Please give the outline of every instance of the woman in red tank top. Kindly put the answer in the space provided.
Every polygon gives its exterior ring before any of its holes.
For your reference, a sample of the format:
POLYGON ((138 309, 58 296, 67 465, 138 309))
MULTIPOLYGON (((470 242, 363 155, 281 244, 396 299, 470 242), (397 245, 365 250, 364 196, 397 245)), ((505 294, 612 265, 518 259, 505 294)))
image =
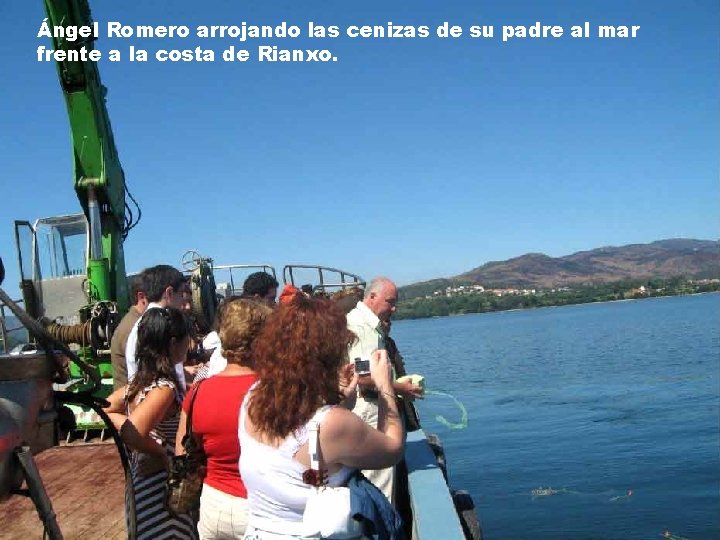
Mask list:
MULTIPOLYGON (((239 472, 238 463, 241 450, 238 439, 238 421, 240 407, 248 390, 256 380, 250 350, 253 341, 271 310, 267 305, 251 299, 233 298, 220 310, 219 333, 223 355, 227 360, 227 366, 222 372, 205 380, 198 388, 192 414, 193 434, 202 445, 207 458, 207 471, 200 501, 200 515, 198 530, 201 539, 222 539, 242 538, 247 524, 247 493, 239 472)), ((181 441, 185 433, 186 417, 190 402, 189 398, 194 393, 189 391, 183 404, 175 451, 179 454, 183 452, 181 441)))

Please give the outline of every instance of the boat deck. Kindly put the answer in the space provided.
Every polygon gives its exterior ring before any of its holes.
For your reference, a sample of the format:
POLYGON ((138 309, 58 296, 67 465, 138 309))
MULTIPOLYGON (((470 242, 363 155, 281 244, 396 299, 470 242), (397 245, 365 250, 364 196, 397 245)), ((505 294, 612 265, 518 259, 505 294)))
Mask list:
MULTIPOLYGON (((116 445, 109 443, 65 445, 49 449, 35 456, 35 460, 58 521, 59 526, 66 540, 77 539, 89 540, 93 539, 118 540, 127 538, 124 514, 124 474, 116 445)), ((39 540, 43 538, 43 527, 31 499, 23 496, 13 496, 0 504, 0 515, 2 519, 0 530, 0 539, 9 539, 39 540)))
MULTIPOLYGON (((124 515, 124 474, 116 446, 109 441, 104 443, 62 445, 45 451, 34 457, 65 539, 101 540, 119 540, 127 538, 124 515)), ((412 525, 408 532, 413 540, 442 539, 463 540, 465 536, 442 472, 422 430, 408 433, 406 451, 408 512, 412 525)), ((43 527, 31 500, 26 497, 14 496, 0 504, 0 540, 42 540, 43 527)))

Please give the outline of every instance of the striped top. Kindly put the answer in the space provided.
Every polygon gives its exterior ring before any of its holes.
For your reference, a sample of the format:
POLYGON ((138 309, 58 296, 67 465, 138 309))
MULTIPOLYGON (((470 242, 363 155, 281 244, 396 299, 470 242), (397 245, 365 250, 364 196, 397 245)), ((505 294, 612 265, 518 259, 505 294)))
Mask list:
MULTIPOLYGON (((194 539, 198 538, 194 520, 189 514, 177 516, 169 513, 165 508, 164 502, 167 471, 163 470, 147 476, 142 474, 142 462, 148 459, 147 454, 133 451, 130 458, 135 499, 137 540, 165 540, 181 538, 186 539, 194 539)), ((140 391, 134 401, 135 406, 139 405, 154 388, 169 387, 175 391, 175 401, 170 412, 151 432, 150 437, 163 446, 168 457, 174 456, 175 439, 178 427, 181 397, 174 382, 168 379, 160 378, 140 391)))

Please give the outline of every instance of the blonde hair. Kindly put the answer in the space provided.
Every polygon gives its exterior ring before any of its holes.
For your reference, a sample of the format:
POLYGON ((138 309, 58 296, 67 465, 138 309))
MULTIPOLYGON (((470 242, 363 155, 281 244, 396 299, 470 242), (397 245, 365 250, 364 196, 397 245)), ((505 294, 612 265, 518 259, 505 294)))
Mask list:
POLYGON ((250 350, 253 342, 263 325, 268 315, 272 313, 272 309, 265 304, 255 300, 246 298, 238 298, 230 301, 224 307, 220 321, 218 332, 220 338, 223 355, 229 363, 251 366, 250 350))

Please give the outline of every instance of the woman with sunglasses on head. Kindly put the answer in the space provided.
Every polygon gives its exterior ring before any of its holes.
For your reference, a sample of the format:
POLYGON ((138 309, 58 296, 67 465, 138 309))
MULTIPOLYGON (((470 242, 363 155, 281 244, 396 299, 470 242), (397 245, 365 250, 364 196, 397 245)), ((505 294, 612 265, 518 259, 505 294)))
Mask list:
POLYGON ((185 360, 190 339, 188 323, 181 311, 175 308, 149 308, 139 322, 136 355, 138 370, 127 386, 116 391, 107 398, 111 405, 105 410, 118 428, 124 441, 131 449, 132 486, 126 488, 134 490, 136 514, 136 536, 138 540, 146 539, 197 538, 194 521, 190 515, 172 515, 164 507, 165 486, 169 460, 174 454, 175 439, 182 400, 181 387, 176 374, 175 366, 185 360))

